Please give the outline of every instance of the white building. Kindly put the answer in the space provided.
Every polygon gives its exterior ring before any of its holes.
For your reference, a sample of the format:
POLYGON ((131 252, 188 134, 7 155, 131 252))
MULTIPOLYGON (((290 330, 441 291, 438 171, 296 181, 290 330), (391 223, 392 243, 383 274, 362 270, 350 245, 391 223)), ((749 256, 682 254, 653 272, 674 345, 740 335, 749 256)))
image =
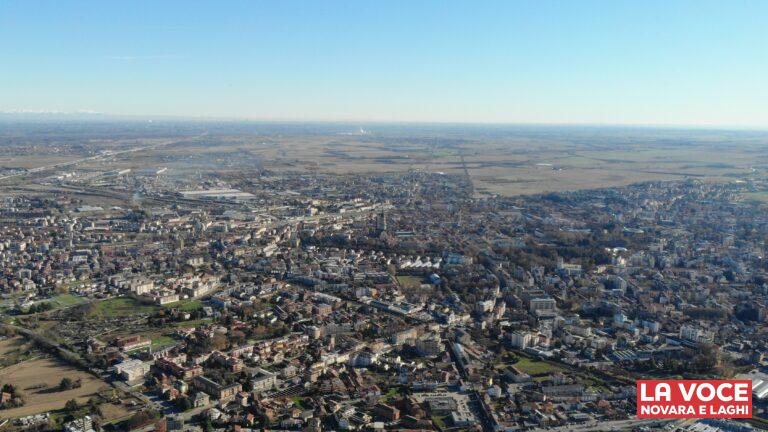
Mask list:
POLYGON ((254 368, 252 372, 252 390, 254 394, 256 394, 273 389, 278 385, 279 381, 276 374, 273 373, 260 368, 254 368))
POLYGON ((510 345, 515 348, 524 349, 531 346, 534 337, 532 333, 520 331, 517 331, 510 334, 510 345))
POLYGON ((714 338, 714 334, 710 331, 705 330, 697 327, 686 325, 682 325, 680 331, 680 337, 685 340, 694 342, 699 343, 709 343, 713 342, 714 338))
POLYGON ((126 382, 134 382, 144 378, 150 370, 150 365, 140 360, 134 359, 127 360, 115 365, 115 374, 126 382))

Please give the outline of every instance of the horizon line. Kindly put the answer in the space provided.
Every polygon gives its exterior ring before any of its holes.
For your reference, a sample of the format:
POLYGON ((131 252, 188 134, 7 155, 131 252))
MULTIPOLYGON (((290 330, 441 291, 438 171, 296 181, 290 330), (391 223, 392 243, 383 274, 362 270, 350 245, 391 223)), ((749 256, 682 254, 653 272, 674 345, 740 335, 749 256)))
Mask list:
POLYGON ((165 114, 161 115, 141 114, 117 114, 105 113, 88 110, 64 111, 32 111, 6 110, 0 112, 0 120, 11 118, 20 120, 25 118, 31 122, 38 122, 42 123, 46 120, 69 120, 73 121, 104 120, 116 120, 150 122, 157 121, 175 121, 208 123, 223 122, 293 124, 369 124, 392 125, 471 126, 519 126, 542 127, 597 127, 675 129, 701 129, 712 130, 768 132, 768 125, 701 124, 697 123, 651 123, 615 122, 611 123, 581 122, 474 121, 456 120, 421 120, 363 119, 346 118, 332 119, 317 118, 313 119, 222 116, 182 115, 165 114))

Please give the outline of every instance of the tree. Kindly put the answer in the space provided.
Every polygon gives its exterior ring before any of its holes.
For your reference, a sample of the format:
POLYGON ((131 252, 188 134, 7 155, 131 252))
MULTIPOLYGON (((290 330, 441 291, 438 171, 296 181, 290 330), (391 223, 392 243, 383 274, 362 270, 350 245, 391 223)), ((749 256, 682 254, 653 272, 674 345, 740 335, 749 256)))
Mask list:
POLYGON ((125 423, 125 430, 131 430, 145 425, 154 419, 159 418, 159 414, 152 410, 144 410, 136 413, 128 419, 125 423))
POLYGON ((233 345, 236 346, 242 345, 245 342, 246 338, 245 334, 241 331, 237 330, 233 330, 230 335, 230 339, 233 345))
POLYGON ((228 340, 226 336, 221 334, 217 334, 213 336, 212 341, 213 348, 220 351, 226 349, 228 345, 228 340))
POLYGON ((193 403, 190 399, 189 397, 182 397, 178 399, 176 403, 179 408, 183 411, 185 411, 189 410, 193 408, 193 403))
POLYGON ((90 398, 88 401, 88 409, 90 413, 90 414, 95 415, 101 416, 102 412, 97 400, 94 398, 90 398))
POLYGON ((76 400, 72 399, 69 399, 65 404, 65 408, 64 406, 65 411, 71 414, 75 412, 79 409, 79 406, 76 400))
POLYGON ((204 431, 207 432, 213 431, 213 426, 212 422, 210 418, 206 416, 203 426, 204 431))
POLYGON ((74 384, 73 380, 67 377, 65 377, 61 379, 59 386, 60 389, 64 390, 68 390, 72 389, 74 384))
POLYGON ((699 348, 699 350, 692 360, 691 367, 694 371, 702 373, 710 372, 718 366, 719 362, 719 351, 717 347, 711 344, 702 344, 699 348))

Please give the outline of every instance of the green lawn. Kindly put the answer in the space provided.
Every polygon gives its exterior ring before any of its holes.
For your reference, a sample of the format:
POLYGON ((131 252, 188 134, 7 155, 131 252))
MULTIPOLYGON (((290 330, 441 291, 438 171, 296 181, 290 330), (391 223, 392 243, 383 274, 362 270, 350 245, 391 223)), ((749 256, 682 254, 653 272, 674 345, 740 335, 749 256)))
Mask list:
POLYGON ((178 302, 170 303, 162 306, 168 308, 178 308, 183 311, 189 311, 187 312, 195 311, 200 309, 204 306, 201 301, 196 299, 191 299, 187 300, 182 300, 178 302))
POLYGON ((157 310, 158 306, 150 304, 145 304, 131 298, 122 297, 124 298, 112 298, 96 303, 92 313, 96 315, 115 317, 122 317, 144 313, 151 313, 157 310))
POLYGON ((401 275, 396 277, 397 281, 402 287, 411 288, 418 288, 422 284, 423 278, 416 276, 405 275, 401 275))
MULTIPOLYGON (((153 351, 162 349, 176 344, 177 340, 170 336, 162 335, 151 339, 151 345, 150 347, 153 351)), ((128 353, 134 353, 147 350, 147 347, 133 349, 128 351, 128 353)))
POLYGON ((291 397, 291 399, 293 402, 295 407, 302 410, 306 409, 306 405, 305 407, 303 403, 303 398, 299 396, 293 396, 295 397, 291 397))
POLYGON ((57 303, 62 307, 70 306, 81 303, 85 302, 87 300, 83 297, 70 294, 60 294, 50 299, 57 303))
POLYGON ((161 336, 151 339, 151 346, 153 350, 162 349, 177 343, 176 339, 170 336, 161 336))
POLYGON ((213 321, 212 320, 211 318, 201 318, 203 319, 192 320, 179 322, 174 325, 177 327, 196 327, 205 324, 209 324, 213 321))
POLYGON ((532 376, 539 375, 556 373, 564 370, 565 369, 555 364, 540 360, 521 357, 519 361, 513 365, 516 368, 522 372, 532 376))
POLYGON ((431 419, 434 425, 442 429, 446 429, 446 420, 447 420, 449 416, 437 416, 435 415, 431 417, 431 419))
POLYGON ((383 395, 382 396, 384 403, 390 403, 392 402, 400 395, 399 390, 397 387, 390 387, 387 392, 383 395))

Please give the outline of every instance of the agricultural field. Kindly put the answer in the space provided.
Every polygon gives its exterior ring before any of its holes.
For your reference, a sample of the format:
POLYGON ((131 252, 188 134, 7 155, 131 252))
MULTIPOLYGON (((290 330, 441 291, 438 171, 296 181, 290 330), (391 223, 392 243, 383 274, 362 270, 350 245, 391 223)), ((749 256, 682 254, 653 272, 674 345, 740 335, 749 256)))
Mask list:
MULTIPOLYGON (((768 160, 764 134, 745 132, 684 131, 635 128, 544 127, 536 128, 501 126, 481 130, 471 127, 426 128, 407 132, 382 125, 366 135, 315 134, 271 136, 258 144, 250 143, 246 136, 231 136, 216 142, 195 146, 193 150, 230 158, 242 155, 258 159, 260 167, 288 172, 347 173, 373 173, 417 171, 465 175, 470 178, 478 197, 493 194, 514 195, 625 185, 638 182, 692 178, 707 181, 730 181, 766 171, 768 160)), ((179 152, 179 146, 166 147, 161 152, 179 152)))
POLYGON ((24 406, 0 411, 0 418, 15 418, 33 414, 62 409, 68 400, 73 399, 82 404, 101 390, 109 387, 107 383, 85 372, 81 371, 52 358, 35 358, 0 369, 0 384, 11 384, 17 387, 25 401, 24 406), (58 386, 64 376, 74 380, 80 379, 82 383, 81 387, 69 390, 59 391, 58 386))
POLYGON ((763 206, 768 205, 768 192, 762 191, 760 192, 750 192, 742 194, 741 198, 747 202, 753 202, 763 206))
MULTIPOLYGON (((172 135, 142 139, 147 148, 124 157, 93 160, 83 159, 77 167, 85 173, 162 166, 182 177, 199 172, 224 174, 236 171, 241 175, 256 174, 265 170, 292 174, 400 173, 415 171, 461 175, 469 177, 476 196, 532 194, 570 190, 619 186, 646 181, 697 179, 703 181, 732 181, 766 174, 768 170, 768 136, 763 132, 666 129, 619 127, 555 127, 443 125, 368 125, 364 134, 355 133, 358 127, 331 124, 293 130, 289 127, 253 124, 217 129, 215 133, 184 139, 172 135)), ((50 165, 52 161, 42 151, 7 161, 9 167, 37 167, 50 165)), ((22 183, 26 189, 40 187, 18 178, 1 182, 0 187, 12 192, 22 183)), ((124 141, 105 138, 99 142, 103 148, 116 148, 126 145, 124 141)), ((120 205, 120 201, 98 196, 98 205, 120 205)), ((83 195, 85 202, 94 198, 83 195)), ((74 160, 85 155, 73 155, 74 160)))

